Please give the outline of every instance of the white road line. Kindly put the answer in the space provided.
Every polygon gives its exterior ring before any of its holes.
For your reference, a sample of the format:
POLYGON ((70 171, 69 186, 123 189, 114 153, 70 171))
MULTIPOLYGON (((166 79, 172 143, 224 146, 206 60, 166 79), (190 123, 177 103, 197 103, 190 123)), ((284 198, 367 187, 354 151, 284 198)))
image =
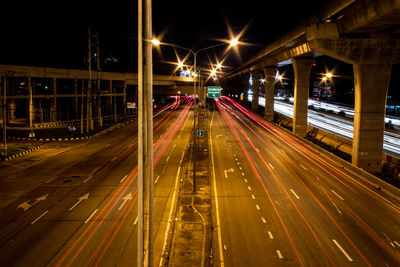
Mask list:
POLYGON ((305 168, 302 164, 299 165, 305 170, 307 170, 306 166, 305 168))
POLYGON ((353 260, 347 253, 340 245, 335 239, 332 239, 332 240, 334 243, 340 250, 350 262, 353 262, 353 260))
POLYGON ((166 162, 168 162, 170 158, 170 156, 168 156, 166 160, 166 162))
POLYGON ((301 199, 300 198, 295 192, 293 189, 290 189, 290 190, 297 199, 301 199))
POLYGON ((88 178, 83 181, 83 183, 85 183, 93 177, 92 175, 88 177, 88 178))
POLYGON ((223 246, 225 251, 226 249, 227 251, 227 248, 225 244, 223 246))
POLYGON ((248 182, 247 179, 245 179, 243 180, 247 183, 248 182))
POLYGON ((236 159, 236 154, 234 154, 233 155, 236 159))
POLYGON ((260 210, 260 207, 257 203, 256 206, 257 210, 260 210))
POLYGON ((242 167, 239 166, 239 169, 242 170, 242 167))
POLYGON ((51 182, 57 178, 57 176, 56 176, 52 178, 46 182, 45 181, 46 184, 51 182))
POLYGON ((246 176, 245 175, 242 171, 242 176, 246 176))
POLYGON ((268 163, 271 168, 274 169, 274 168, 271 163, 268 163))
MULTIPOLYGON (((224 267, 224 260, 222 248, 222 241, 221 232, 220 219, 218 201, 216 183, 216 179, 214 163, 213 149, 212 134, 211 134, 210 135, 211 153, 211 160, 213 177, 214 191, 215 206, 217 227, 218 239, 219 248, 218 246, 219 254, 220 267, 224 267)), ((210 123, 210 134, 214 116, 214 112, 210 123)), ((160 267, 162 266, 160 260, 160 267)), ((226 135, 226 139, 228 140, 228 138, 226 135)), ((164 254, 163 252, 162 255, 164 254)))
POLYGON ((397 241, 393 241, 395 245, 396 244, 400 249, 400 245, 397 241))
POLYGON ((48 211, 47 209, 45 212, 32 222, 31 221, 31 225, 33 225, 35 223, 42 217, 49 212, 48 211))
POLYGON ((176 146, 176 144, 174 144, 173 147, 174 149, 176 146))
POLYGON ((268 233, 270 239, 274 239, 274 238, 271 232, 269 230, 268 233))
POLYGON ((340 214, 342 215, 341 211, 340 211, 334 202, 332 200, 332 203, 340 214))
POLYGON ((248 186, 248 190, 252 190, 250 186, 248 186))
POLYGON ((241 165, 240 164, 237 160, 237 165, 241 165))
POLYGON ((254 194, 253 193, 252 195, 251 195, 254 200, 255 198, 254 194))
POLYGON ((330 191, 332 192, 338 197, 342 200, 344 200, 340 195, 333 190, 330 191))
POLYGON ((126 175, 121 179, 120 183, 122 183, 127 177, 127 175, 126 175))
POLYGON ((95 214, 97 212, 97 208, 88 218, 84 223, 86 224, 95 214))
POLYGON ((136 225, 138 221, 138 216, 137 216, 133 224, 134 225, 136 225))
POLYGON ((160 177, 161 176, 157 176, 156 181, 155 179, 155 183, 157 183, 160 177))
POLYGON ((395 244, 394 246, 393 242, 390 242, 391 246, 394 248, 395 248, 395 244))
POLYGON ((265 225, 266 221, 264 217, 261 217, 261 219, 265 225))
POLYGON ((279 259, 283 259, 283 257, 280 251, 281 250, 276 250, 277 256, 278 254, 279 259))

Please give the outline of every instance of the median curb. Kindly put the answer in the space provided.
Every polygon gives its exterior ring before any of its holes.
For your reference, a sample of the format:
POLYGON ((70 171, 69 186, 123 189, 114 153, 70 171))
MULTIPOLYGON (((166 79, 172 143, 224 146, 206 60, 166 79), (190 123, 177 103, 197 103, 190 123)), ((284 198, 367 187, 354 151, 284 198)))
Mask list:
POLYGON ((30 152, 38 149, 41 148, 41 145, 37 145, 39 146, 36 146, 27 150, 20 152, 16 154, 11 155, 6 157, 2 157, 2 161, 9 161, 9 160, 17 158, 30 152))

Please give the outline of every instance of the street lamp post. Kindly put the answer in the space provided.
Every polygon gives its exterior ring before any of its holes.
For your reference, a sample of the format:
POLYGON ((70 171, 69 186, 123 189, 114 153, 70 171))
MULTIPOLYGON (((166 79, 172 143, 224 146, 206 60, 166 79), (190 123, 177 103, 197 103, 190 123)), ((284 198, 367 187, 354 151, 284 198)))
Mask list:
MULTIPOLYGON (((195 104, 194 102, 194 120, 193 143, 193 194, 196 194, 196 145, 197 133, 196 122, 197 116, 196 112, 198 108, 198 103, 196 100, 196 92, 197 94, 196 85, 197 79, 198 78, 194 77, 194 92, 193 92, 195 104)), ((153 38, 152 43, 155 45, 165 45, 174 47, 188 51, 192 54, 194 58, 194 62, 193 71, 194 75, 197 75, 197 67, 196 65, 197 55, 199 52, 218 47, 224 45, 226 45, 226 43, 221 43, 200 49, 196 51, 194 51, 191 49, 183 47, 178 45, 167 43, 162 43, 159 41, 153 38)), ((229 42, 230 46, 235 46, 239 43, 238 42, 237 38, 233 39, 229 42)))

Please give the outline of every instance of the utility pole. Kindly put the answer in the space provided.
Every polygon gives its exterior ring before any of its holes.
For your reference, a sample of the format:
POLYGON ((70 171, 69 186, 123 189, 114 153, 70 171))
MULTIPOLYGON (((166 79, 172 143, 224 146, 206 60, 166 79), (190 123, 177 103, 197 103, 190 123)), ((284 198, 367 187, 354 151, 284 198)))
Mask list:
POLYGON ((90 25, 88 28, 88 59, 89 67, 88 65, 89 77, 87 89, 87 113, 86 128, 86 132, 89 132, 89 126, 91 131, 92 130, 93 130, 92 112, 91 93, 92 78, 91 67, 91 56, 92 58, 91 51, 91 34, 90 25))
POLYGON ((99 127, 103 127, 102 112, 101 102, 101 98, 100 94, 101 92, 101 88, 100 81, 101 83, 100 76, 100 61, 99 42, 99 38, 98 31, 96 31, 96 37, 97 55, 96 59, 97 61, 97 95, 96 93, 97 99, 97 107, 98 119, 99 127))
POLYGON ((152 100, 153 96, 152 81, 152 43, 148 41, 152 39, 152 21, 151 0, 145 0, 144 13, 143 12, 143 0, 138 0, 138 254, 138 266, 147 266, 152 267, 154 263, 153 259, 153 173, 153 105, 152 100), (144 36, 143 33, 143 21, 144 23, 144 36), (143 54, 143 42, 145 50, 143 54))
POLYGON ((196 97, 196 83, 197 79, 195 76, 197 72, 196 69, 196 61, 197 53, 194 53, 194 74, 195 72, 194 79, 194 125, 193 130, 194 128, 193 141, 193 194, 196 194, 196 140, 197 136, 196 121, 197 116, 196 115, 197 104, 196 97))
POLYGON ((6 104, 7 82, 7 74, 6 72, 3 78, 3 86, 2 109, 2 126, 3 130, 2 139, 2 156, 7 157, 8 153, 7 148, 6 126, 7 122, 7 108, 6 104))

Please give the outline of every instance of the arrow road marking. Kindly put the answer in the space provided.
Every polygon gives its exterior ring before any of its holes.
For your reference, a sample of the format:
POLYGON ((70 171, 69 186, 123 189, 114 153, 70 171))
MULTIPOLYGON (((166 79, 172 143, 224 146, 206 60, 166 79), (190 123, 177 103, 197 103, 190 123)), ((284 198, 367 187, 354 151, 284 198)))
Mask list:
POLYGON ((71 211, 84 200, 87 200, 89 196, 89 193, 88 193, 84 195, 82 195, 82 196, 78 198, 78 201, 68 210, 71 211))
POLYGON ((41 201, 45 200, 48 196, 50 194, 46 194, 46 195, 41 196, 37 198, 36 198, 35 202, 34 202, 31 204, 29 204, 29 200, 25 202, 20 204, 16 209, 21 208, 25 211, 27 210, 41 201))
POLYGON ((229 178, 228 177, 227 173, 230 172, 234 172, 234 169, 233 168, 229 168, 231 169, 224 170, 225 178, 229 178))
POLYGON ((126 203, 127 201, 132 199, 132 195, 130 192, 129 194, 122 198, 123 199, 123 203, 121 205, 118 209, 119 210, 121 210, 126 203))

